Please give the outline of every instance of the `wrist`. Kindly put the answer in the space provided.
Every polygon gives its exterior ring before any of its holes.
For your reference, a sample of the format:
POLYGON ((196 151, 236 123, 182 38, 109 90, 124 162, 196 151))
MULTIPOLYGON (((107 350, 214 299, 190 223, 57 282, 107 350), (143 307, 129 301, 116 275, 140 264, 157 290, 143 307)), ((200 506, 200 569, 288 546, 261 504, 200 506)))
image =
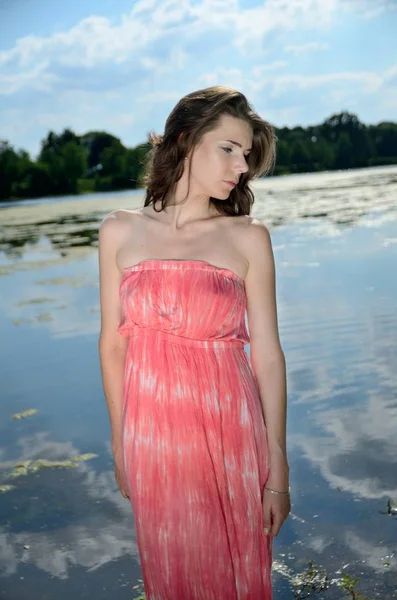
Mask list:
POLYGON ((281 460, 270 460, 269 471, 269 475, 266 484, 269 487, 281 490, 287 490, 289 486, 289 467, 287 461, 283 459, 281 460))
POLYGON ((269 486, 265 486, 264 489, 265 490, 266 490, 272 494, 288 496, 290 495, 291 489, 289 486, 284 490, 280 490, 268 487, 269 486))

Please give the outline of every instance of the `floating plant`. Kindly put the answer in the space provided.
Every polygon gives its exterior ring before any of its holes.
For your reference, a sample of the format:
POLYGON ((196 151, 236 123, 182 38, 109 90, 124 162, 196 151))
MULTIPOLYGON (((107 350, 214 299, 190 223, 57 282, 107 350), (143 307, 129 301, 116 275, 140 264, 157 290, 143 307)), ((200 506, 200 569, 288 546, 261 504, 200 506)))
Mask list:
POLYGON ((31 408, 33 409, 28 409, 22 412, 13 414, 13 419, 18 420, 32 415, 37 413, 38 411, 38 409, 31 408))
POLYGON ((14 478, 32 473, 44 468, 76 468, 80 462, 95 458, 99 455, 87 453, 85 454, 76 455, 66 460, 62 460, 54 461, 46 459, 41 459, 21 461, 15 464, 14 471, 11 472, 10 477, 14 478))

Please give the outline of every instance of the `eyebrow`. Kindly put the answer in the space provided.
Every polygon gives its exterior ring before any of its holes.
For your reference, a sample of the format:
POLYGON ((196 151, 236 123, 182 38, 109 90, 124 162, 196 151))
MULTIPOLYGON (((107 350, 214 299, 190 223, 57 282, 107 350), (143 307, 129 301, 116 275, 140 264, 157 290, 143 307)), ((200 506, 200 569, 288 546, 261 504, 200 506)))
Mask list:
MULTIPOLYGON (((239 143, 235 141, 231 140, 226 140, 229 142, 241 148, 242 148, 242 145, 239 143)), ((247 149, 247 152, 249 152, 253 149, 249 148, 251 149, 247 149)))

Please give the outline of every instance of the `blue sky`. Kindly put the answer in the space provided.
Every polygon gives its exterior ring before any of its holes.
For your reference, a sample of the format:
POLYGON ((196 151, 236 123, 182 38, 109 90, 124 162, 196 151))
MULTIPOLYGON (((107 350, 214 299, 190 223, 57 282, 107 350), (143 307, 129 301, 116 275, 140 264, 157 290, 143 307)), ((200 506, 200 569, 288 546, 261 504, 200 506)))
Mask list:
POLYGON ((67 126, 80 135, 89 130, 104 130, 119 137, 126 146, 133 146, 146 140, 148 131, 153 129, 161 133, 168 113, 185 93, 219 83, 243 91, 262 116, 278 127, 315 124, 342 110, 352 111, 366 124, 397 119, 397 0, 116 0, 34 0, 3 0, 0 4, 0 139, 7 139, 16 148, 23 148, 36 155, 42 139, 50 129, 60 133, 67 126))

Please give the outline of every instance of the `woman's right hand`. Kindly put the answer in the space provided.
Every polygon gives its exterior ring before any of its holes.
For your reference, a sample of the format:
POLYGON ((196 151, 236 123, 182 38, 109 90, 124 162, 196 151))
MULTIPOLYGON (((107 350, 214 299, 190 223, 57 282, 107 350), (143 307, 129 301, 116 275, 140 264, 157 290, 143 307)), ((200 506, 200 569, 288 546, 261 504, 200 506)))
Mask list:
POLYGON ((115 478, 120 491, 124 498, 129 499, 128 487, 124 471, 123 456, 122 450, 121 446, 119 447, 113 448, 114 470, 115 478))

